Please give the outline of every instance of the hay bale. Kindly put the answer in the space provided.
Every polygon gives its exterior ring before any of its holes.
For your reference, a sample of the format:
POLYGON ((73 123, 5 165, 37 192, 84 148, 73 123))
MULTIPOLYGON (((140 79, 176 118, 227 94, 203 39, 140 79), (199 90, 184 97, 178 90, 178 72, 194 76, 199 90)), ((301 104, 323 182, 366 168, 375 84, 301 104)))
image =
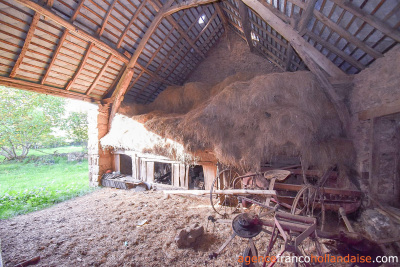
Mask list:
POLYGON ((155 102, 145 107, 138 105, 130 111, 133 119, 144 123, 145 128, 161 136, 177 142, 183 145, 185 152, 199 154, 203 151, 212 151, 217 159, 224 164, 238 167, 246 170, 257 171, 262 163, 266 162, 277 156, 300 157, 304 165, 311 165, 324 170, 334 165, 338 165, 347 169, 353 160, 353 148, 350 141, 342 139, 341 123, 333 106, 324 94, 311 72, 277 73, 255 76, 237 74, 211 88, 199 83, 190 83, 181 87, 169 87, 160 95, 155 102))

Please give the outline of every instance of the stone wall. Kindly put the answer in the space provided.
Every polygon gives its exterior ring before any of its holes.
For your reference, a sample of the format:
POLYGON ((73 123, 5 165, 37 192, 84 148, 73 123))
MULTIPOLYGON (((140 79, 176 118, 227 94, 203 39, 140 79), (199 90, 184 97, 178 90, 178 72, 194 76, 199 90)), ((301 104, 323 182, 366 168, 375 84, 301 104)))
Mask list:
POLYGON ((90 117, 95 119, 89 120, 88 138, 89 170, 89 181, 91 186, 98 186, 101 178, 102 174, 109 169, 112 169, 112 156, 110 151, 105 151, 101 148, 99 140, 108 133, 109 105, 99 105, 99 109, 88 115, 90 117))
POLYGON ((354 83, 354 87, 349 98, 352 117, 352 126, 351 133, 356 150, 357 155, 356 168, 362 181, 363 191, 367 191, 381 200, 385 202, 390 202, 388 197, 396 197, 388 192, 396 190, 393 186, 397 183, 396 178, 399 179, 399 170, 398 163, 399 143, 397 131, 399 131, 399 122, 396 118, 400 116, 393 115, 367 120, 360 120, 358 116, 360 112, 385 105, 391 105, 400 99, 400 46, 396 46, 382 58, 378 59, 369 67, 355 76, 354 83))

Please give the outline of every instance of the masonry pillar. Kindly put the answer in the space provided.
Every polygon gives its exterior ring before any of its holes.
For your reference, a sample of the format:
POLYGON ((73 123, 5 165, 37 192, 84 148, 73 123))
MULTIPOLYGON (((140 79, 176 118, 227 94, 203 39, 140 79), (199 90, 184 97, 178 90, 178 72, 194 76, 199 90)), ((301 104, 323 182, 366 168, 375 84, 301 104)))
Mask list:
POLYGON ((103 150, 100 145, 100 139, 105 136, 108 132, 109 118, 109 105, 99 105, 96 111, 97 114, 92 114, 91 118, 96 118, 89 121, 89 138, 88 143, 89 165, 89 180, 90 186, 96 187, 100 185, 100 180, 103 173, 109 169, 112 169, 112 156, 109 150, 103 150))

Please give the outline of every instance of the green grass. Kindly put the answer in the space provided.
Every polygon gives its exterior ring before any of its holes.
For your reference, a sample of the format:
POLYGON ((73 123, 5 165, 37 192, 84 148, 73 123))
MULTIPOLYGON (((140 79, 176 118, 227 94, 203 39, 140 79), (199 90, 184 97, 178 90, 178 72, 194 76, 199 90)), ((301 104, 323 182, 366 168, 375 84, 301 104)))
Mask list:
MULTIPOLYGON (((65 147, 49 148, 45 148, 36 150, 34 149, 30 149, 28 156, 42 156, 50 154, 54 154, 54 152, 57 152, 58 154, 65 153, 79 152, 83 151, 83 147, 81 146, 63 146, 65 147)), ((0 156, 0 161, 3 161, 5 157, 1 155, 0 156)), ((17 154, 19 154, 21 151, 22 150, 17 150, 17 154)))
MULTIPOLYGON (((7 161, 0 163, 0 219, 6 219, 18 215, 48 207, 56 203, 93 191, 89 186, 88 171, 88 163, 86 159, 81 162, 68 162, 65 157, 57 157, 48 155, 35 160, 27 158, 23 162, 11 161, 7 161)), ((58 153, 67 153, 59 151, 69 151, 74 148, 57 148, 58 153)))

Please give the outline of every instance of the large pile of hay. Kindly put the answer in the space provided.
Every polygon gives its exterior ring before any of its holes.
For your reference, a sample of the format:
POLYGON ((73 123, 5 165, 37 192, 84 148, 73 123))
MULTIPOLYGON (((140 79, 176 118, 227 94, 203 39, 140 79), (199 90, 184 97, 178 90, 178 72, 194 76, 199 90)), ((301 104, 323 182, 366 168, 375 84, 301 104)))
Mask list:
POLYGON ((217 159, 223 164, 230 165, 253 171, 259 170, 261 164, 269 161, 276 156, 298 156, 304 165, 311 165, 321 169, 326 169, 334 165, 344 166, 352 161, 353 149, 348 141, 341 139, 341 124, 333 106, 326 97, 310 72, 297 72, 293 73, 278 73, 256 76, 245 74, 238 74, 227 79, 213 87, 200 83, 189 83, 181 87, 170 87, 160 94, 156 101, 149 105, 136 105, 132 107, 125 107, 122 111, 141 123, 150 131, 167 138, 174 140, 183 145, 186 152, 197 153, 204 151, 212 151, 217 159))

